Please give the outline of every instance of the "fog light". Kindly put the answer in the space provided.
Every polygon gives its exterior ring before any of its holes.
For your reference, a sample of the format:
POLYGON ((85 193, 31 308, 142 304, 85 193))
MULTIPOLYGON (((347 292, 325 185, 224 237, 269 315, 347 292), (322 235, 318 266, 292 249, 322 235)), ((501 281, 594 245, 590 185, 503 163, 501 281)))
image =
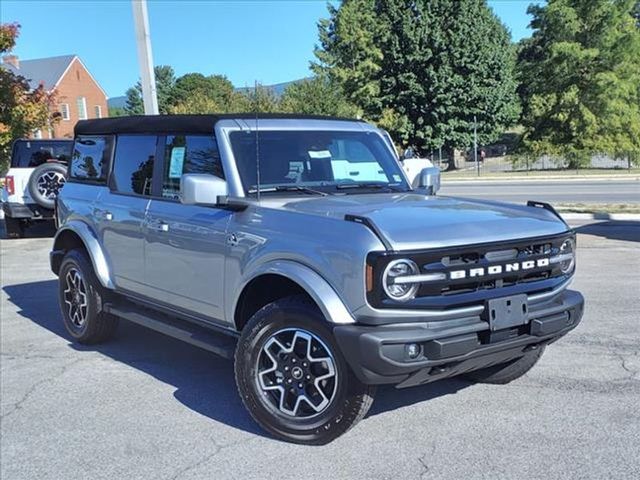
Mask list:
POLYGON ((413 359, 417 358, 420 355, 421 351, 420 345, 412 343, 413 344, 408 344, 406 347, 406 351, 409 358, 413 359))

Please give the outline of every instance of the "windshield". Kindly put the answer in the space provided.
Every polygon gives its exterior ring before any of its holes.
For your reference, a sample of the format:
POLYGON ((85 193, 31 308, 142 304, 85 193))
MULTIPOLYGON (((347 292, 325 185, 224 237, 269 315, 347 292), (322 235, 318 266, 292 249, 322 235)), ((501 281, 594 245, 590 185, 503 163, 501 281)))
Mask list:
MULTIPOLYGON (((409 188, 403 176, 398 162, 381 136, 373 132, 323 131, 260 131, 258 135, 258 148, 260 164, 260 188, 262 192, 327 193, 360 193, 377 189, 406 192, 409 188)), ((245 192, 249 194, 256 192, 257 182, 256 155, 256 132, 240 132, 230 133, 230 141, 245 192)))
POLYGON ((36 167, 44 163, 48 160, 54 159, 63 162, 68 162, 72 152, 73 141, 39 141, 19 140, 15 142, 11 163, 11 168, 19 168, 36 167))

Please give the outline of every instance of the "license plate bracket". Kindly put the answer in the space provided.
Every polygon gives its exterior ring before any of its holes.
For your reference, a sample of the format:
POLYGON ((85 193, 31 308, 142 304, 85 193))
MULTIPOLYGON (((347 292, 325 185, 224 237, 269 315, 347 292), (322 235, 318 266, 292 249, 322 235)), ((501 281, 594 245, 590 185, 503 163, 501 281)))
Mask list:
POLYGON ((528 303, 526 294, 522 294, 488 300, 486 303, 486 311, 491 331, 494 331, 526 324, 528 320, 528 303))

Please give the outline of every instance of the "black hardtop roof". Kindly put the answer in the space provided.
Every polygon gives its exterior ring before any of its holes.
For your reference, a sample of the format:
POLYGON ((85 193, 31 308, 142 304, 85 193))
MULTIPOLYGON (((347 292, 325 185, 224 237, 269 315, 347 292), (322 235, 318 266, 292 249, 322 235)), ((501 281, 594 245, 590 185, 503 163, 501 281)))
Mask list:
POLYGON ((77 122, 74 131, 75 135, 120 134, 149 134, 172 133, 211 134, 217 121, 225 119, 243 119, 247 120, 256 119, 279 119, 302 120, 312 119, 319 120, 335 120, 361 122, 363 120, 325 116, 293 114, 263 113, 257 115, 250 113, 242 113, 238 114, 213 114, 191 115, 143 115, 83 120, 77 122))

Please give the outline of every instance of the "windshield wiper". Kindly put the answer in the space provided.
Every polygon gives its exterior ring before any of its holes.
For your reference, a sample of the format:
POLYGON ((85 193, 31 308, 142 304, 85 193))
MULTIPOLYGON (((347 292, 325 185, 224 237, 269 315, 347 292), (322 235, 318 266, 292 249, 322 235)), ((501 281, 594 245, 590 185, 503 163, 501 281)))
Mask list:
POLYGON ((345 189, 386 189, 390 191, 396 192, 400 192, 404 191, 397 185, 388 184, 380 183, 345 183, 336 185, 336 188, 340 190, 345 189))
MULTIPOLYGON (((325 196, 329 195, 329 193, 309 188, 304 186, 296 185, 277 185, 279 186, 272 187, 260 188, 260 193, 267 192, 301 192, 316 195, 325 196)), ((249 193, 257 193, 257 189, 253 189, 249 190, 249 193)))

